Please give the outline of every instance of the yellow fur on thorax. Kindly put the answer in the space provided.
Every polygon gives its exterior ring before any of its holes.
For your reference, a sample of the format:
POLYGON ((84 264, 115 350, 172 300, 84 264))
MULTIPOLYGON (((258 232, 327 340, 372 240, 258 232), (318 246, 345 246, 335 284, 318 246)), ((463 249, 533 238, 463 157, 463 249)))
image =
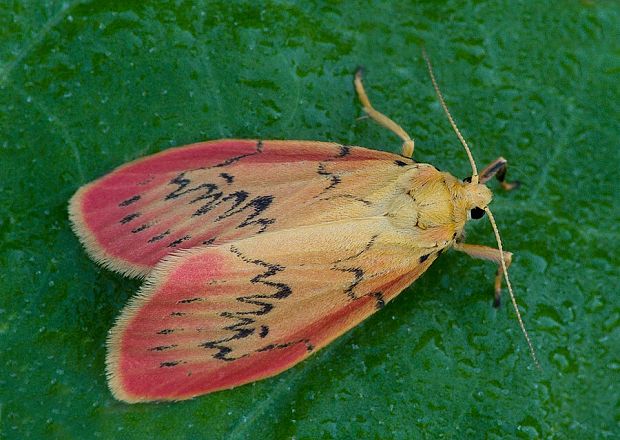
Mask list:
POLYGON ((438 242, 446 242, 450 240, 457 229, 462 229, 463 224, 460 220, 460 216, 455 212, 455 208, 450 187, 453 177, 440 172, 430 165, 419 164, 416 169, 409 170, 399 182, 399 186, 390 201, 387 215, 396 228, 409 229, 416 234, 424 233, 435 237, 438 242))
POLYGON ((413 234, 422 235, 429 239, 435 240, 438 246, 446 245, 453 241, 462 234, 465 224, 469 218, 470 211, 476 207, 483 208, 487 206, 491 199, 491 191, 484 185, 464 182, 447 173, 441 172, 432 166, 424 164, 417 164, 415 168, 407 170, 395 184, 392 195, 388 200, 386 215, 395 227, 403 229, 410 229, 413 234))

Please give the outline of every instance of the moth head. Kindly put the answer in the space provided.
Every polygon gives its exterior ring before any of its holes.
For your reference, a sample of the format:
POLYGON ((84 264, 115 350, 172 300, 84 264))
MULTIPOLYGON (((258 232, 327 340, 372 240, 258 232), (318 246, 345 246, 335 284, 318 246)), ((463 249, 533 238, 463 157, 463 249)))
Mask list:
POLYGON ((462 229, 467 221, 482 219, 485 215, 493 195, 491 191, 485 184, 477 183, 473 183, 466 179, 462 181, 447 173, 442 173, 444 181, 450 195, 449 199, 452 206, 451 220, 457 227, 457 229, 462 229))
POLYGON ((484 217, 485 211, 492 199, 492 192, 486 185, 478 183, 479 184, 471 183, 465 183, 463 189, 464 200, 465 204, 464 208, 468 213, 468 219, 478 220, 484 217))

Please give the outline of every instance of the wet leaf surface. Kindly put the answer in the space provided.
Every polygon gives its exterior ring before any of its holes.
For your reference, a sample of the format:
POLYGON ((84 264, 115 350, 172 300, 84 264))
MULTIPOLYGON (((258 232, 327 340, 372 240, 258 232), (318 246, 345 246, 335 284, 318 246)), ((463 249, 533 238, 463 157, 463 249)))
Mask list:
MULTIPOLYGON (((352 2, 192 2, 186 1, 110 2, 13 0, 0 6, 0 385, 0 435, 7 438, 306 438, 617 438, 620 432, 619 390, 620 344, 618 166, 620 45, 620 7, 611 1, 555 2, 452 1, 411 4, 352 2), (516 254, 511 271, 521 308, 544 369, 534 369, 511 307, 491 308, 493 266, 453 253, 446 254, 418 282, 380 312, 307 361, 273 379, 179 403, 127 405, 113 400, 107 388, 104 372, 105 338, 117 314, 140 284, 99 268, 90 261, 69 228, 66 203, 77 188, 126 161, 176 145, 221 137, 330 140, 398 152, 400 143, 393 135, 360 116, 351 81, 355 66, 365 65, 367 86, 375 106, 402 124, 416 140, 416 158, 465 178, 469 166, 436 100, 421 57, 421 44, 426 45, 447 100, 481 167, 501 154, 510 161, 509 176, 524 183, 519 191, 504 194, 495 183, 493 208, 507 248, 516 254)), ((494 244, 489 224, 482 221, 470 226, 468 242, 494 244)))

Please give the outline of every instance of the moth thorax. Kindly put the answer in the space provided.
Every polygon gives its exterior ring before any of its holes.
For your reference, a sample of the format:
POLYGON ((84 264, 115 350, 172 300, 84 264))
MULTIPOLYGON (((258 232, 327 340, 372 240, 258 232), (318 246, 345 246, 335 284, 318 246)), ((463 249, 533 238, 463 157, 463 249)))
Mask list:
POLYGON ((436 178, 421 181, 419 186, 416 187, 409 193, 412 199, 415 212, 415 226, 424 229, 444 226, 452 222, 454 208, 450 192, 442 178, 436 178))

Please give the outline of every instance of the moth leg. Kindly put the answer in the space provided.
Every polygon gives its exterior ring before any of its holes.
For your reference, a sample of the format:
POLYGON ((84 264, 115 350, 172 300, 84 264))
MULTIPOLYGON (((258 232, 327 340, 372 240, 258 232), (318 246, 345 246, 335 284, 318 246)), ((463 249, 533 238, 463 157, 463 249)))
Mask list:
POLYGON ((520 182, 518 181, 511 182, 505 181, 505 178, 507 170, 507 160, 501 156, 496 159, 481 171, 480 176, 479 183, 485 183, 490 180, 495 176, 501 185, 504 190, 509 191, 517 188, 520 186, 520 182))
MULTIPOLYGON (((453 246, 455 250, 463 252, 474 258, 486 260, 494 262, 498 264, 498 268, 494 284, 494 301, 493 306, 497 308, 500 306, 501 291, 503 276, 503 272, 501 264, 501 255, 498 249, 486 246, 462 243, 458 243, 453 246)), ((504 257, 507 270, 512 261, 512 253, 510 252, 504 251, 504 257)))
POLYGON ((397 135, 403 140, 402 151, 402 155, 409 158, 412 158, 414 149, 414 141, 406 132, 402 127, 385 115, 374 109, 371 104, 362 83, 362 69, 361 67, 356 70, 355 75, 354 83, 357 94, 365 112, 368 116, 397 135))

